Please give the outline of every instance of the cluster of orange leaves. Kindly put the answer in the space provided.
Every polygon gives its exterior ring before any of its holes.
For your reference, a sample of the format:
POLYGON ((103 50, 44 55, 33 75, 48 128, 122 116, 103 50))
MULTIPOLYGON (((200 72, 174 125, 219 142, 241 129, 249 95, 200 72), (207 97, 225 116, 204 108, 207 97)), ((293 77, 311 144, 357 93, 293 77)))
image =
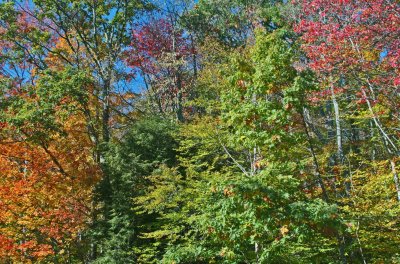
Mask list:
POLYGON ((35 262, 54 254, 61 254, 75 243, 79 243, 79 235, 89 220, 91 195, 94 184, 99 178, 100 172, 98 167, 92 159, 92 148, 90 140, 85 132, 85 125, 82 117, 76 116, 69 119, 65 124, 66 137, 54 136, 48 149, 62 167, 63 172, 50 156, 41 146, 9 138, 3 138, 0 142, 0 262, 25 263, 35 262))

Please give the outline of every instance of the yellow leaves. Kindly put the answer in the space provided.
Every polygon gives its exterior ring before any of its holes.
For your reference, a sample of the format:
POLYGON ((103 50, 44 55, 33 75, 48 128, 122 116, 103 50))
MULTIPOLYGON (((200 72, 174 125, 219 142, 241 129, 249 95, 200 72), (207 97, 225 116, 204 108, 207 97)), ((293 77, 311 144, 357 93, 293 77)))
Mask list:
POLYGON ((376 50, 367 50, 363 51, 363 56, 366 61, 371 61, 369 62, 377 61, 379 60, 379 56, 380 52, 379 51, 375 49, 376 50))
MULTIPOLYGON (((55 48, 54 47, 53 52, 49 53, 48 57, 45 59, 47 64, 52 68, 55 69, 63 69, 65 65, 65 61, 64 57, 71 60, 75 49, 75 52, 79 52, 77 43, 68 43, 67 39, 62 38, 58 38, 55 48)), ((80 52, 83 52, 81 47, 80 52)))
POLYGON ((226 255, 226 251, 229 249, 225 248, 222 248, 219 254, 222 258, 223 257, 226 255))
POLYGON ((92 185, 99 180, 101 171, 100 169, 93 159, 92 154, 93 144, 86 132, 86 126, 83 116, 76 114, 78 115, 71 116, 64 123, 64 129, 67 134, 67 137, 58 136, 54 138, 50 149, 56 157, 69 177, 77 179, 82 184, 86 185, 89 190, 91 185, 92 185))
POLYGON ((272 141, 275 142, 281 142, 281 136, 279 135, 273 135, 271 138, 272 141))
POLYGON ((280 233, 282 236, 286 236, 289 232, 288 226, 286 225, 282 226, 280 229, 280 233))
POLYGON ((210 190, 212 193, 216 193, 217 192, 217 188, 215 186, 211 186, 210 189, 210 190))
POLYGON ((158 230, 156 231, 147 233, 143 233, 139 236, 143 238, 157 239, 161 239, 171 235, 174 234, 174 231, 170 230, 158 230))
POLYGON ((233 259, 235 257, 235 253, 233 251, 226 247, 225 247, 223 248, 222 248, 219 254, 222 258, 223 257, 230 259, 233 259))

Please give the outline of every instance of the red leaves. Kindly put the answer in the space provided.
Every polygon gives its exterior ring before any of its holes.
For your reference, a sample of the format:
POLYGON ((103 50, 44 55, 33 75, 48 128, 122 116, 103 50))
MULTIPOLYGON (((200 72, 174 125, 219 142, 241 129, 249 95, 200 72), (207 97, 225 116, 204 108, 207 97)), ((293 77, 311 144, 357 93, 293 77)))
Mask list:
POLYGON ((400 86, 400 77, 399 75, 396 79, 395 77, 393 84, 396 86, 400 86))
MULTIPOLYGON (((331 88, 327 88, 329 89, 326 89, 310 93, 309 97, 308 99, 313 103, 317 103, 321 101, 327 100, 331 100, 330 99, 332 95, 331 88)), ((345 88, 341 87, 334 87, 333 90, 334 94, 340 94, 344 92, 345 88)))
POLYGON ((13 240, 1 234, 0 235, 0 257, 4 257, 7 256, 14 250, 15 246, 13 240))
POLYGON ((158 20, 149 22, 149 23, 142 26, 139 29, 132 32, 132 41, 129 49, 126 53, 127 57, 126 61, 131 68, 141 67, 145 73, 154 74, 159 71, 157 61, 166 53, 174 53, 176 59, 180 59, 195 53, 195 52, 191 47, 189 39, 183 35, 182 31, 177 29, 170 23, 163 19, 158 20))
MULTIPOLYGON (((158 102, 160 111, 175 111, 179 120, 183 120, 183 112, 185 112, 183 102, 187 97, 189 87, 192 82, 192 73, 196 67, 193 56, 196 52, 190 37, 174 25, 164 19, 154 19, 138 28, 132 32, 132 42, 125 53, 127 65, 132 68, 135 73, 139 73, 145 80, 146 89, 151 89, 154 97, 158 102)), ((127 77, 132 78, 133 74, 127 77)))
MULTIPOLYGON (((362 62, 362 58, 359 53, 360 51, 386 48, 390 52, 387 57, 398 62, 399 56, 400 17, 397 15, 400 10, 399 6, 394 3, 391 4, 384 0, 376 1, 357 1, 353 0, 341 1, 328 1, 322 0, 314 1, 311 0, 307 1, 302 1, 305 14, 300 22, 295 28, 297 32, 302 34, 305 50, 315 64, 331 61, 340 65, 348 67, 356 62, 369 69, 372 65, 362 62), (314 49, 318 46, 322 46, 318 49, 314 49)), ((324 70, 324 64, 320 67, 316 67, 317 70, 324 70)))
MULTIPOLYGON (((329 86, 333 84, 343 86, 339 94, 352 88, 356 91, 362 86, 374 87, 377 94, 384 94, 390 101, 390 96, 395 92, 394 88, 400 84, 400 15, 400 6, 393 1, 377 0, 358 1, 354 0, 333 1, 325 0, 299 0, 294 2, 303 6, 303 12, 299 16, 301 21, 294 27, 295 31, 301 35, 302 47, 308 58, 308 66, 317 73, 323 83, 329 86), (350 79, 353 83, 351 86, 347 84, 350 79)), ((323 90, 310 96, 311 102, 316 102, 330 95, 323 90)), ((360 105, 365 103, 366 99, 356 95, 359 99, 356 103, 360 105)), ((373 104, 374 98, 369 99, 373 104)))

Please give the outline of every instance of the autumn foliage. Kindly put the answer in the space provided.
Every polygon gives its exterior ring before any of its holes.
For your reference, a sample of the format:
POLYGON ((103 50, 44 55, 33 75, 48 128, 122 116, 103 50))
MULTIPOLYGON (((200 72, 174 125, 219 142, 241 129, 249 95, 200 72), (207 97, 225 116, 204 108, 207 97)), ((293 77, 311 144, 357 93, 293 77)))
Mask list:
POLYGON ((400 176, 400 2, 396 0, 295 0, 288 1, 235 0, 56 0, 0 0, 0 263, 111 263, 179 264, 215 263, 400 263, 400 176))
POLYGON ((91 158, 91 148, 89 140, 82 134, 83 124, 75 116, 66 125, 67 138, 54 138, 50 146, 45 150, 40 146, 18 140, 12 137, 3 139, 0 145, 0 169, 1 173, 0 190, 0 228, 1 232, 0 259, 26 263, 35 262, 56 253, 61 257, 68 254, 72 247, 79 241, 83 231, 89 220, 92 187, 99 177, 99 170, 91 158), (57 166, 49 155, 50 151, 53 158, 57 160, 57 166))

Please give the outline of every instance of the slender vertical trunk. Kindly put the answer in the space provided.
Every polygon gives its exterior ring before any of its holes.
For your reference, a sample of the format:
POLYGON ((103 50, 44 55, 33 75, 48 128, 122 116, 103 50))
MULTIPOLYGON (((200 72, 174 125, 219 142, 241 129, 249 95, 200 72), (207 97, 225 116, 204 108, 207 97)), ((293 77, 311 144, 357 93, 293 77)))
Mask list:
POLYGON ((104 80, 104 85, 102 93, 103 101, 103 105, 102 122, 102 126, 103 142, 109 142, 110 138, 110 130, 109 126, 110 116, 110 89, 111 82, 109 79, 105 79, 107 80, 104 80))
MULTIPOLYGON (((336 96, 334 92, 333 85, 333 83, 330 88, 331 92, 332 100, 334 111, 336 130, 337 155, 338 163, 341 167, 342 168, 343 168, 344 162, 344 158, 342 142, 342 132, 340 120, 340 116, 339 105, 336 99, 336 96)), ((344 264, 348 263, 347 262, 345 255, 345 248, 347 243, 346 239, 347 240, 345 235, 338 235, 339 251, 339 253, 341 257, 341 262, 344 264)), ((345 190, 345 194, 348 198, 350 195, 350 185, 346 178, 347 178, 348 175, 344 175, 345 185, 344 183, 345 190)))
POLYGON ((259 263, 259 245, 256 241, 255 245, 255 249, 254 249, 256 256, 256 263, 259 263))
POLYGON ((346 238, 344 235, 338 235, 337 238, 339 246, 339 254, 341 259, 341 263, 343 264, 347 264, 347 260, 345 254, 346 238))
MULTIPOLYGON (((376 160, 376 150, 374 145, 372 145, 371 156, 371 160, 374 161, 376 160)), ((374 136, 374 131, 372 121, 370 121, 370 138, 373 139, 375 135, 374 136)))
POLYGON ((192 51, 191 50, 192 54, 193 71, 194 78, 196 81, 197 77, 197 56, 194 41, 193 35, 191 34, 190 36, 192 51))
POLYGON ((342 139, 342 135, 341 131, 340 116, 339 107, 332 85, 331 87, 332 103, 333 103, 335 119, 336 131, 337 152, 339 162, 342 163, 343 163, 343 159, 344 155, 343 156, 342 139))
MULTIPOLYGON (((342 143, 342 132, 340 120, 340 114, 339 105, 337 101, 336 96, 334 92, 333 86, 332 84, 330 88, 331 90, 332 102, 334 110, 335 121, 336 129, 336 135, 337 151, 337 155, 338 163, 341 167, 342 170, 344 166, 344 155, 342 143)), ((344 181, 345 181, 344 185, 345 189, 345 194, 348 198, 350 195, 350 190, 351 188, 349 183, 347 180, 348 176, 346 171, 343 176, 344 176, 344 181)))
POLYGON ((179 122, 184 122, 183 107, 183 97, 182 84, 182 80, 180 75, 178 72, 176 79, 176 83, 178 91, 176 101, 177 99, 177 104, 176 102, 177 107, 176 112, 177 118, 179 122))
POLYGON ((97 244, 96 242, 92 242, 91 245, 91 252, 90 256, 91 260, 96 260, 97 258, 97 244))
MULTIPOLYGON (((101 89, 102 106, 98 113, 101 119, 101 138, 102 140, 96 148, 96 162, 101 166, 103 161, 104 155, 101 143, 108 143, 111 137, 110 128, 110 102, 111 80, 106 78, 103 82, 102 91, 101 89)), ((96 198, 92 200, 92 210, 91 219, 94 224, 99 220, 100 215, 103 219, 108 219, 108 209, 109 201, 106 201, 109 199, 109 195, 102 193, 100 198, 104 203, 104 207, 100 210, 98 208, 99 202, 96 198)), ((98 244, 96 240, 92 240, 90 246, 90 260, 92 261, 97 259, 98 255, 98 244)), ((99 185, 103 192, 108 191, 110 184, 110 180, 107 173, 103 171, 103 177, 99 185)))
POLYGON ((398 173, 397 173, 395 161, 392 158, 390 161, 392 173, 393 175, 395 186, 397 194, 397 198, 400 203, 400 191, 399 180, 398 173))
MULTIPOLYGON (((307 108, 303 108, 304 118, 303 120, 307 123, 305 124, 310 128, 310 132, 312 132, 317 136, 318 140, 324 144, 326 143, 326 140, 321 132, 318 130, 313 121, 309 111, 307 108)), ((321 112, 323 113, 321 113, 324 117, 324 113, 322 110, 321 112)))
POLYGON ((355 232, 356 238, 359 245, 360 257, 361 255, 362 262, 363 264, 367 264, 367 262, 364 255, 362 247, 360 238, 359 237, 359 232, 358 232, 360 224, 358 220, 357 224, 357 228, 355 232))
MULTIPOLYGON (((330 202, 329 196, 328 196, 326 188, 322 179, 319 167, 318 160, 317 160, 311 136, 308 129, 307 122, 305 118, 304 112, 306 112, 306 111, 305 107, 301 113, 301 114, 306 135, 310 150, 313 160, 315 173, 317 180, 317 181, 320 186, 321 187, 323 200, 328 203, 330 202)), ((337 233, 336 237, 338 242, 339 248, 339 254, 341 259, 341 263, 343 264, 347 264, 347 261, 345 255, 345 237, 337 233)))
MULTIPOLYGON (((334 129, 334 118, 331 118, 330 114, 332 111, 332 102, 327 100, 325 108, 321 108, 321 115, 325 120, 325 127, 327 131, 326 137, 326 141, 324 142, 325 146, 331 139, 336 137, 334 129)), ((337 181, 336 176, 334 176, 334 177, 330 179, 330 184, 336 198, 337 196, 338 198, 338 192, 336 187, 337 181)), ((332 167, 335 166, 335 153, 329 153, 328 167, 332 167)), ((333 176, 333 171, 332 174, 333 176)))

